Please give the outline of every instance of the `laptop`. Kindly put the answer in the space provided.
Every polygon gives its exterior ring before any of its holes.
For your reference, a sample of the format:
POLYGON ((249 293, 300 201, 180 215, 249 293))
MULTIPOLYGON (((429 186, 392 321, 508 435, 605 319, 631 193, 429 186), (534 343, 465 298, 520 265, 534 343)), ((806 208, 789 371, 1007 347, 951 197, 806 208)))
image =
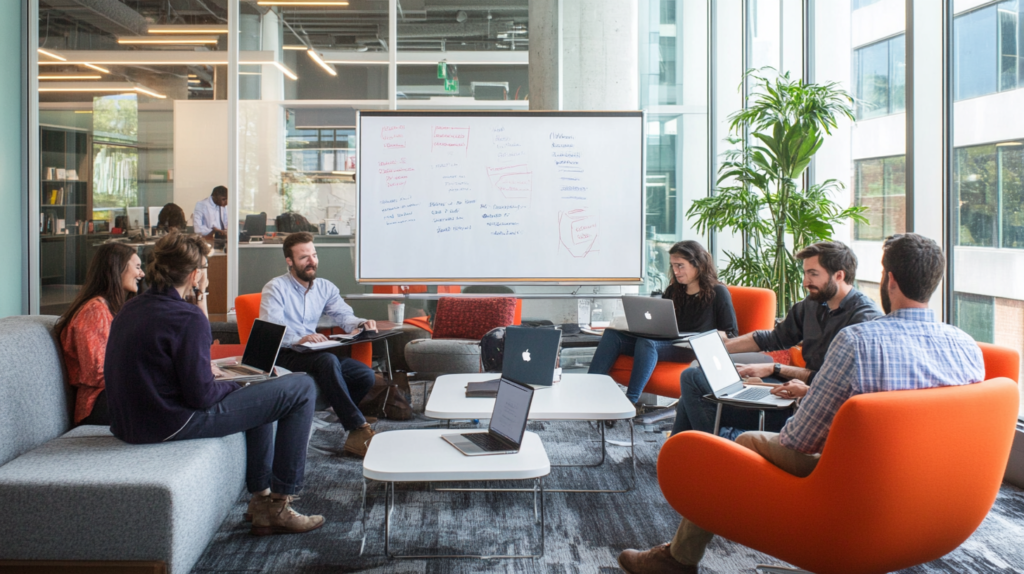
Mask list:
POLYGON ((561 337, 561 330, 549 328, 507 327, 505 332, 504 349, 501 378, 467 384, 467 397, 494 397, 499 389, 498 382, 503 379, 534 388, 552 387, 561 337))
POLYGON ((691 332, 680 332, 677 325, 674 305, 671 299, 637 296, 621 297, 626 320, 628 333, 649 338, 664 339, 677 339, 689 337, 698 334, 691 332))
POLYGON ((794 399, 784 399, 770 394, 770 387, 760 386, 745 386, 718 332, 711 331, 688 338, 690 345, 715 397, 724 400, 777 407, 786 407, 793 403, 794 399))
POLYGON ((255 319, 240 365, 217 366, 224 374, 215 379, 247 383, 262 381, 273 377, 274 368, 287 327, 258 319, 255 319))
POLYGON ((507 454, 516 454, 520 449, 534 393, 532 388, 503 378, 500 380, 498 392, 487 432, 477 432, 440 435, 443 439, 465 455, 472 456, 507 454))

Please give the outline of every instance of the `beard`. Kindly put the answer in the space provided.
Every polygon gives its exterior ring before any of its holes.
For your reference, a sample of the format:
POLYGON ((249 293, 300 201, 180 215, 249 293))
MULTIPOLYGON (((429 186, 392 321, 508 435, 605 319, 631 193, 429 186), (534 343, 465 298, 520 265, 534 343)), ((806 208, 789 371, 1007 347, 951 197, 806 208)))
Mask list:
POLYGON ((891 311, 891 301, 888 292, 888 273, 883 270, 883 277, 880 286, 880 294, 882 306, 884 313, 888 315, 891 311))
POLYGON ((838 292, 838 287, 833 278, 829 276, 827 284, 824 287, 812 289, 808 288, 809 294, 809 298, 818 303, 825 303, 832 299, 838 292))
POLYGON ((301 269, 297 268, 295 270, 297 278, 303 281, 307 282, 311 282, 316 278, 317 265, 309 265, 301 269))

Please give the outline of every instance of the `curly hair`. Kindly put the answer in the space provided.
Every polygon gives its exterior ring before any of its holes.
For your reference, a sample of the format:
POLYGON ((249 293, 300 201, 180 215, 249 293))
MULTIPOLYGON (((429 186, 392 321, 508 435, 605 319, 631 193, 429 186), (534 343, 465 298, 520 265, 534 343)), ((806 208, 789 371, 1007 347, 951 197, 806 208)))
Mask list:
POLYGON ((157 241, 154 247, 152 260, 149 264, 147 270, 148 280, 154 288, 163 289, 179 287, 185 283, 192 272, 204 266, 204 260, 211 252, 210 246, 198 235, 184 233, 173 230, 157 241))

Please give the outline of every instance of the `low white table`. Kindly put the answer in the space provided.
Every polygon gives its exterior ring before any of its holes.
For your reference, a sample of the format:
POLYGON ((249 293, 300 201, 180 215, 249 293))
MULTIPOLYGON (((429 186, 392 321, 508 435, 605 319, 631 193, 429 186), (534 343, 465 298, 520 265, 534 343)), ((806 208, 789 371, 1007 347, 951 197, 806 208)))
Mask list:
MULTIPOLYGON (((635 416, 635 407, 609 376, 592 374, 563 374, 561 381, 548 388, 535 389, 528 420, 569 421, 597 421, 600 432, 601 453, 599 462, 588 464, 553 464, 554 467, 600 466, 604 463, 606 456, 605 427, 603 421, 614 420, 628 421, 631 439, 630 444, 633 469, 633 483, 627 489, 611 490, 579 489, 548 489, 548 492, 618 493, 633 490, 636 480, 634 428, 632 420, 635 416)), ((437 378, 424 410, 426 417, 447 421, 450 425, 451 420, 490 418, 493 411, 495 398, 465 397, 466 383, 483 381, 498 378, 500 373, 474 373, 446 375, 437 378)))
MULTIPOLYGON (((544 555, 544 492, 542 479, 550 473, 550 464, 540 438, 534 432, 525 432, 520 452, 510 455, 466 456, 442 439, 441 435, 461 432, 447 429, 418 429, 382 432, 373 437, 363 463, 364 479, 385 482, 385 553, 388 558, 407 559, 442 558, 536 558, 544 555), (540 554, 487 556, 467 554, 443 555, 394 555, 390 549, 390 518, 395 505, 395 482, 492 481, 499 480, 535 480, 534 488, 520 490, 534 493, 534 513, 540 524, 540 554)), ((364 487, 364 510, 366 492, 364 487)))

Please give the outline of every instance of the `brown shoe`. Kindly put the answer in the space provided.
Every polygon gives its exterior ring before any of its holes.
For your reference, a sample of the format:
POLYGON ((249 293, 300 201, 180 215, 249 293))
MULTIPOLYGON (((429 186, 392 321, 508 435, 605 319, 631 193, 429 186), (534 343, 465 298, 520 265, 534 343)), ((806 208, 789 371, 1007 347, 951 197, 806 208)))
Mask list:
POLYGON ((305 516, 295 511, 291 506, 291 502, 299 498, 294 496, 286 496, 277 498, 272 495, 262 498, 256 506, 251 530, 251 534, 259 536, 279 534, 305 533, 321 527, 325 521, 321 515, 305 516))
POLYGON ((371 440, 375 433, 370 427, 368 423, 362 426, 349 432, 349 435, 343 448, 347 452, 359 457, 364 457, 367 451, 371 440))
POLYGON ((262 498, 269 497, 270 493, 270 489, 268 488, 261 492, 253 493, 248 504, 247 510, 244 514, 243 517, 246 522, 252 522, 253 516, 255 513, 258 504, 262 498))
POLYGON ((618 562, 621 568, 629 574, 698 574, 698 568, 694 566, 681 564, 672 557, 667 543, 643 552, 631 549, 624 550, 618 557, 618 562))

